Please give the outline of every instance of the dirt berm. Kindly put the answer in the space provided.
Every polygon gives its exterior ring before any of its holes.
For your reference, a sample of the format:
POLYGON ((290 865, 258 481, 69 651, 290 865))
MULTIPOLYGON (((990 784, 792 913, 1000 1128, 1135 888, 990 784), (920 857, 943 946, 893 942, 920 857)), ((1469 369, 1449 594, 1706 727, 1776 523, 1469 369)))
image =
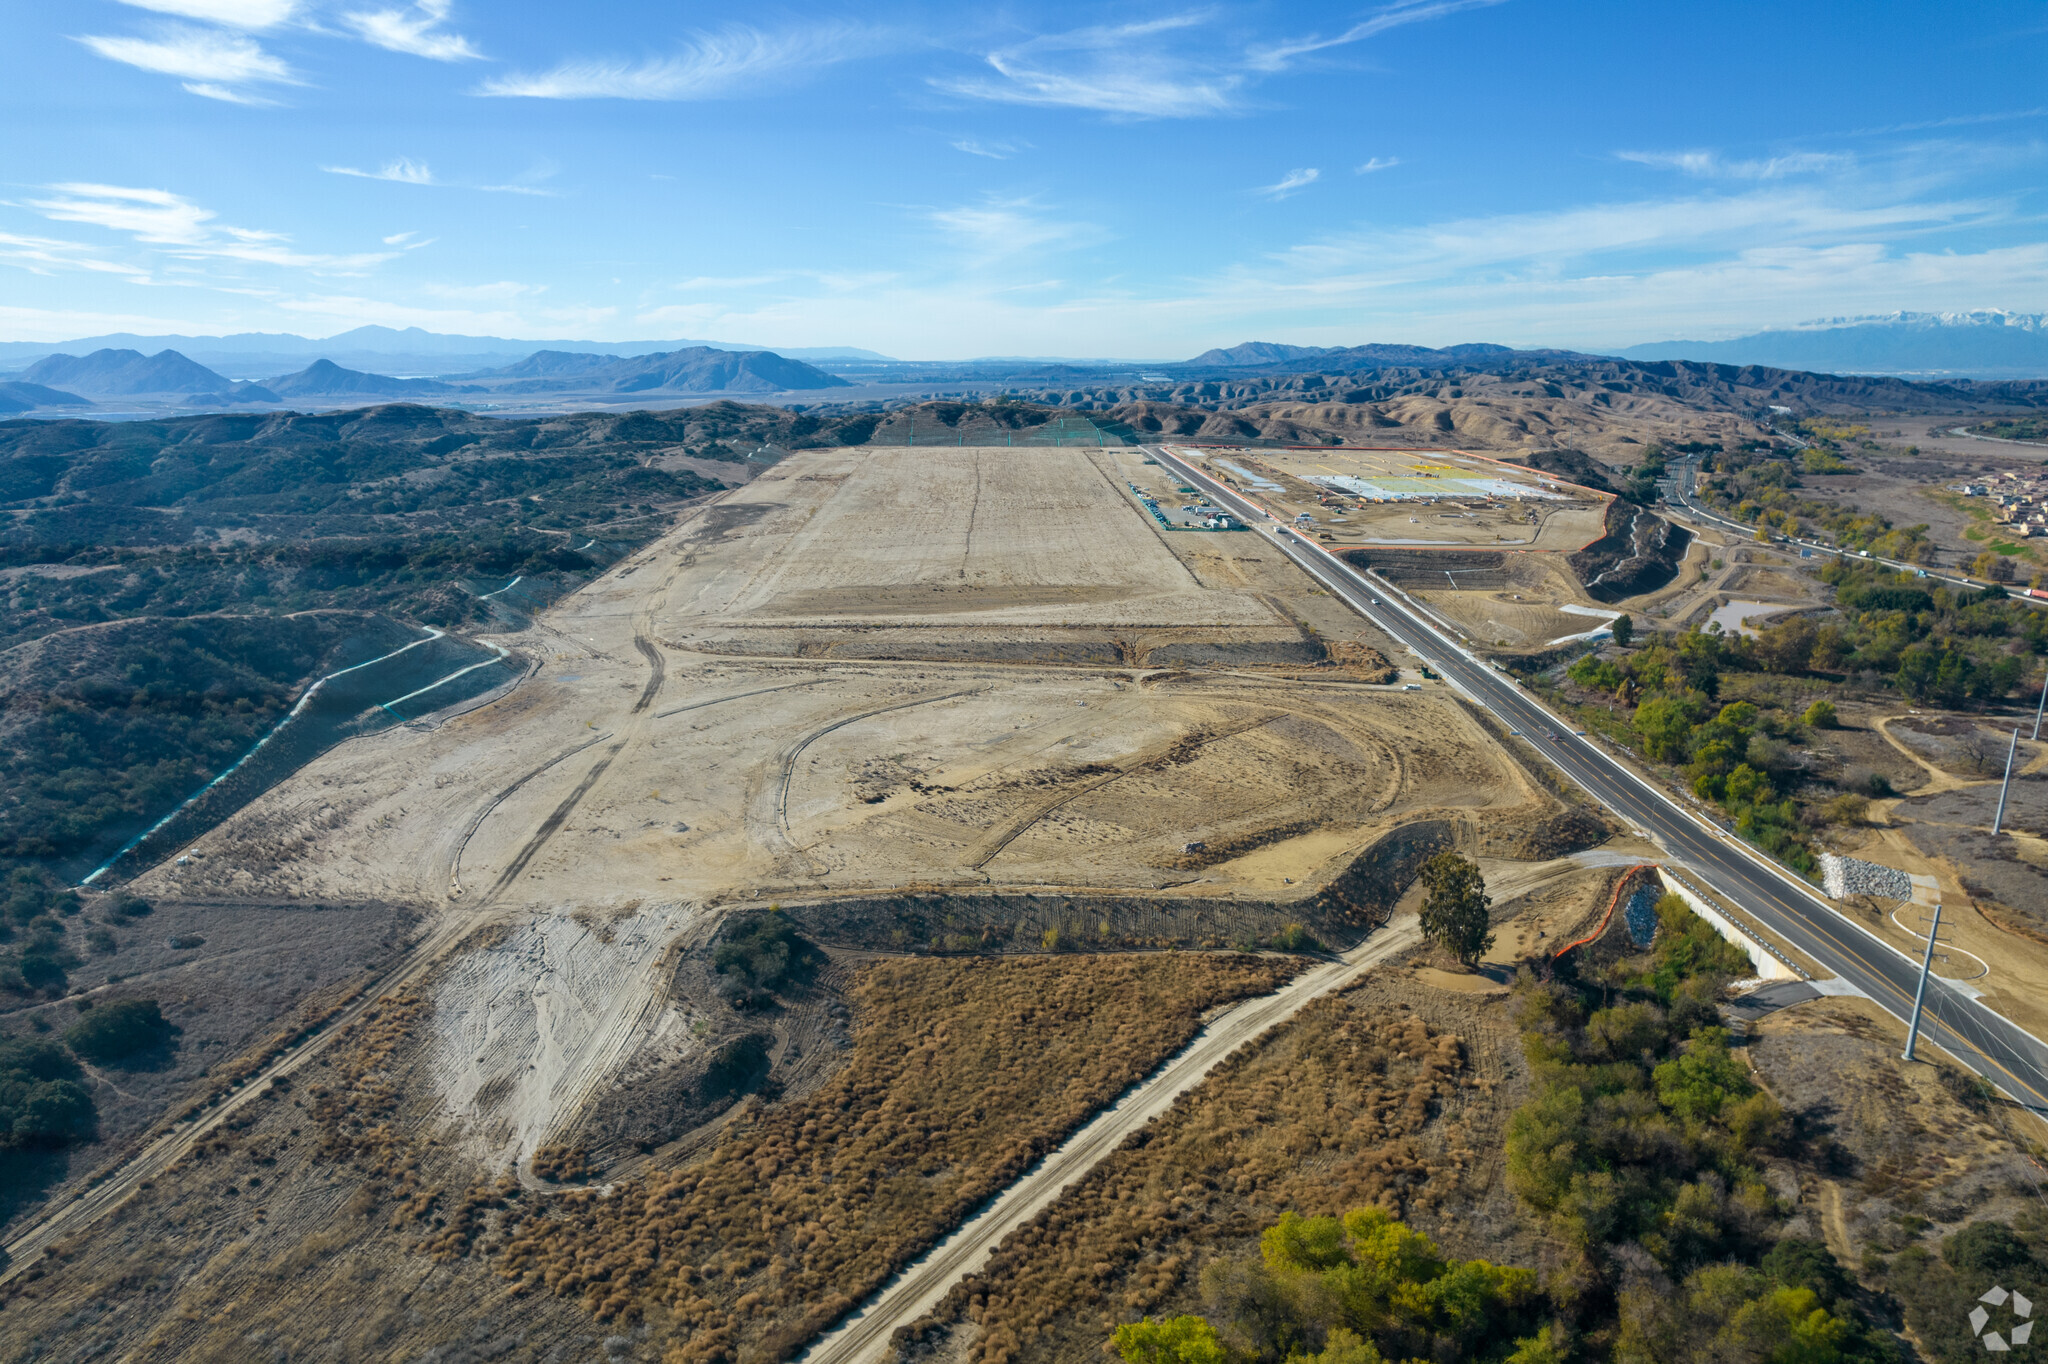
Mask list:
POLYGON ((1265 901, 1201 896, 1116 896, 1057 892, 982 895, 935 892, 790 904, 783 906, 805 936, 830 947, 934 952, 1044 951, 1048 944, 1067 950, 1128 950, 1133 947, 1220 947, 1264 944, 1297 924, 1333 950, 1346 950, 1386 917, 1430 855, 1461 845, 1460 828, 1449 819, 1427 819, 1405 824, 1384 835, 1326 887, 1298 899, 1265 901))

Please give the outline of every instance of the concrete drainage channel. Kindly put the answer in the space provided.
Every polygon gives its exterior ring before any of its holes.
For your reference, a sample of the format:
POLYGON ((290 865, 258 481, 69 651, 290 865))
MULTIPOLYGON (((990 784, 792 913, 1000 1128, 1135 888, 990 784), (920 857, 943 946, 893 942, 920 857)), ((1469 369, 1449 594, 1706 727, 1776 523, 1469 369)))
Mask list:
POLYGON ((960 1278, 981 1268, 1004 1238, 1027 1223, 1134 1133, 1169 1110, 1176 1099, 1196 1087, 1224 1058, 1291 1019, 1312 1001, 1356 984, 1370 969, 1422 941, 1419 920, 1405 916, 1377 930, 1339 960, 1314 967, 1277 992, 1239 1004, 1205 1027, 1187 1047, 1097 1116, 928 1252, 903 1270, 840 1325, 819 1339, 798 1358, 805 1364, 850 1364, 887 1358, 893 1353, 891 1335, 932 1310, 960 1278))

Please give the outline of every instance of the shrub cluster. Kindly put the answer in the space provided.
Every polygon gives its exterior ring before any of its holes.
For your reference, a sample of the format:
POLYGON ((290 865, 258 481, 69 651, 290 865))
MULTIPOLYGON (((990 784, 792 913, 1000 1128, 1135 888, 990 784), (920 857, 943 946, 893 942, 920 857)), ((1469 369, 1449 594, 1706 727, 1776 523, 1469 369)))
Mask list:
POLYGON ((1243 956, 1163 954, 1012 959, 906 959, 864 967, 853 988, 857 1022, 852 1060, 802 1101, 756 1108, 736 1121, 705 1161, 611 1191, 567 1194, 552 1214, 525 1220, 505 1249, 500 1269, 523 1290, 577 1297, 603 1320, 648 1314, 665 1321, 676 1361, 715 1360, 739 1348, 768 1357, 788 1356, 1193 1036, 1208 1008, 1275 988, 1296 965, 1243 956))
MULTIPOLYGON (((2048 1300, 2048 1257, 2037 1219, 2029 1237, 2019 1236, 2011 1226, 1995 1221, 1973 1222, 1942 1240, 1939 1256, 1916 1244, 1895 1257, 1882 1275, 1887 1288, 1905 1309, 1906 1319, 1928 1358, 1946 1364, 1985 1358, 1985 1346, 1971 1327, 1971 1313, 1993 1286, 2024 1295, 2039 1313, 2048 1300)), ((2016 1316, 2008 1312, 1991 1313, 1987 1308, 1986 1330, 1998 1328, 2007 1345, 2016 1316)))
POLYGON ((173 1033, 172 1025, 162 1017, 158 1001, 130 999, 92 1007, 65 1034, 65 1041, 78 1055, 97 1064, 106 1064, 123 1060, 167 1042, 173 1033))
POLYGON ((1641 648, 1615 659, 1590 653, 1571 664, 1566 676, 1582 688, 1610 694, 1631 709, 1629 723, 1648 758, 1678 766, 1695 794, 1722 805, 1733 817, 1738 833, 1806 872, 1816 864, 1803 827, 1800 805, 1790 794, 1796 777, 1787 741, 1798 733, 1793 717, 1743 701, 1717 704, 1722 671, 1741 662, 1740 647, 1712 634, 1694 630, 1676 636, 1660 635, 1641 648))
POLYGON ((95 1126, 95 1108, 79 1065, 63 1048, 48 1040, 0 1038, 0 1148, 60 1146, 92 1139, 95 1126))
MULTIPOLYGON (((1509 1353, 1516 1332, 1530 1327, 1529 1312, 1540 1300, 1532 1270, 1445 1258, 1433 1242, 1374 1206, 1343 1215, 1303 1218, 1290 1211, 1261 1236, 1259 1262, 1213 1261, 1200 1276, 1208 1318, 1186 1315, 1157 1323, 1149 1318, 1117 1327, 1112 1342, 1127 1364, 1381 1364, 1385 1359, 1497 1359, 1509 1353)), ((1524 1361, 1547 1342, 1535 1337, 1514 1359, 1524 1361)))
POLYGON ((777 989, 807 979, 824 959, 820 952, 800 936, 775 905, 766 913, 736 921, 716 948, 713 960, 714 969, 721 977, 721 993, 738 1008, 756 1007, 771 1001, 777 989))
POLYGON ((1841 458, 1837 447, 1849 436, 1835 436, 1818 429, 1808 429, 1814 445, 1796 457, 1789 452, 1758 446, 1723 451, 1707 462, 1698 490, 1699 499, 1728 517, 1759 527, 1759 531, 1799 536, 1811 525, 1824 531, 1845 548, 1905 562, 1928 562, 1934 548, 1926 533, 1927 524, 1897 528, 1888 518, 1840 503, 1799 498, 1800 472, 1822 475, 1851 473, 1855 470, 1841 458))

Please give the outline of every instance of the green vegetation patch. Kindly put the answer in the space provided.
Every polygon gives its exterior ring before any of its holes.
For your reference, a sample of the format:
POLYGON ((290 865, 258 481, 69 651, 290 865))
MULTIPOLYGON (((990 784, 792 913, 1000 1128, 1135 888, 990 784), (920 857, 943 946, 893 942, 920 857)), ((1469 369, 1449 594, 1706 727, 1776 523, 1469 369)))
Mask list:
POLYGON ((161 1016, 158 1000, 120 1000, 90 1008, 64 1034, 66 1043, 81 1057, 101 1065, 127 1060, 164 1045, 173 1034, 173 1026, 161 1016))
POLYGON ((1301 1217, 1290 1211, 1262 1234, 1258 1262, 1215 1261, 1205 1269, 1200 1282, 1209 1317, 1191 1315, 1118 1326, 1112 1342, 1126 1364, 1310 1364, 1378 1364, 1385 1360, 1532 1360, 1540 1337, 1519 1345, 1514 1335, 1535 1325, 1530 1313, 1541 1301, 1535 1273, 1527 1269, 1448 1259, 1431 1240, 1376 1207, 1364 1207, 1339 1217, 1301 1217))
POLYGON ((1798 1361, 1890 1360, 1896 1348, 1855 1306, 1851 1282, 1820 1243, 1776 1234, 1783 1210, 1765 1183, 1759 1159, 1794 1148, 1794 1126, 1731 1050, 1715 1004, 1728 979, 1749 973, 1749 961, 1671 894, 1658 902, 1659 928, 1650 950, 1597 963, 1582 950, 1559 961, 1547 981, 1524 973, 1515 990, 1524 1051, 1533 1071, 1534 1094, 1509 1123, 1506 1152, 1509 1185, 1565 1252, 1546 1284, 1558 1321, 1543 1349, 1571 1339, 1583 1357, 1655 1361, 1715 1358, 1798 1361))

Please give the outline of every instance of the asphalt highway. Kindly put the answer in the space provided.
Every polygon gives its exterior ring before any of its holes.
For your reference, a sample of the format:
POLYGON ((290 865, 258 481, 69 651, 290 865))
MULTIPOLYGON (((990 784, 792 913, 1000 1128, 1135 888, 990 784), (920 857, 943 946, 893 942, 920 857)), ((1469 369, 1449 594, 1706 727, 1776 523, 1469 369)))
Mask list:
MULTIPOLYGON (((1660 847, 1698 880, 1903 1020, 1909 1015, 1921 964, 1847 919, 1793 874, 1671 796, 1558 718, 1517 684, 1471 653, 1409 597, 1379 579, 1369 579, 1328 550, 1287 529, 1261 506, 1160 447, 1146 447, 1147 454, 1228 509, 1353 609, 1526 739, 1570 779, 1660 847)), ((1938 976, 1928 983, 1922 1035, 2038 1115, 2048 1118, 2048 1045, 1938 976)))

